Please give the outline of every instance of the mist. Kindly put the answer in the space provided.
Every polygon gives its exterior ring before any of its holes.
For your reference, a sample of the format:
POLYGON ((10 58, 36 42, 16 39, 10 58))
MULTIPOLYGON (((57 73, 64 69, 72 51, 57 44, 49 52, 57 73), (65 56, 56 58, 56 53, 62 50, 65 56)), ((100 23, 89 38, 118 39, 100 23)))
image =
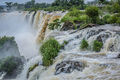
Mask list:
POLYGON ((0 36, 14 36, 15 38, 15 40, 18 46, 21 56, 24 56, 26 59, 36 56, 38 53, 37 49, 38 50, 36 46, 36 43, 35 38, 36 40, 35 34, 32 28, 29 23, 28 24, 25 20, 25 15, 23 15, 23 13, 16 12, 13 12, 9 13, 0 13, 0 36))

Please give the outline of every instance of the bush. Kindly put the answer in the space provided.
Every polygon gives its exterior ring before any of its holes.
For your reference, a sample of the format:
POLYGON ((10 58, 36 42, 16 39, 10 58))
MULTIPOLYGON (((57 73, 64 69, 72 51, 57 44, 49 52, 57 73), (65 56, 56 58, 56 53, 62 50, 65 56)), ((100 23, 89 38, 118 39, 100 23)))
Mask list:
POLYGON ((59 19, 54 20, 52 23, 49 24, 48 28, 51 30, 58 29, 61 25, 61 21, 60 23, 59 19))
POLYGON ((21 63, 19 61, 20 59, 13 57, 8 57, 0 61, 0 71, 3 71, 8 73, 6 74, 11 74, 15 69, 16 71, 17 66, 21 63))
POLYGON ((108 22, 112 24, 119 23, 119 21, 120 13, 116 14, 115 14, 110 17, 108 21, 108 22))
POLYGON ((120 11, 120 5, 118 3, 114 3, 112 7, 113 14, 114 13, 119 13, 120 11))
POLYGON ((103 43, 96 40, 93 42, 93 50, 97 52, 99 52, 101 49, 103 45, 103 43))
POLYGON ((96 21, 99 16, 99 9, 98 8, 94 6, 91 6, 86 8, 86 13, 89 17, 91 20, 91 22, 96 23, 96 21))
POLYGON ((81 43, 80 49, 87 49, 89 45, 87 41, 84 39, 83 39, 81 43))
POLYGON ((48 66, 52 64, 53 63, 53 59, 57 56, 60 49, 60 44, 58 43, 59 42, 54 39, 55 38, 50 38, 50 39, 43 43, 41 47, 40 48, 41 53, 43 57, 42 60, 43 60, 43 64, 44 66, 48 66))
POLYGON ((119 17, 116 22, 116 23, 120 25, 120 17, 119 17))
POLYGON ((81 18, 81 16, 85 17, 84 18, 88 17, 85 15, 85 12, 83 11, 81 11, 77 9, 74 8, 64 16, 61 21, 64 22, 68 21, 71 22, 78 21, 82 21, 81 18), (84 16, 82 15, 84 15, 86 16, 84 16))
POLYGON ((108 14, 103 17, 103 21, 107 24, 109 23, 109 19, 111 18, 111 15, 108 14))
POLYGON ((74 17, 78 17, 86 13, 83 11, 81 11, 75 8, 73 8, 68 14, 69 16, 74 17))

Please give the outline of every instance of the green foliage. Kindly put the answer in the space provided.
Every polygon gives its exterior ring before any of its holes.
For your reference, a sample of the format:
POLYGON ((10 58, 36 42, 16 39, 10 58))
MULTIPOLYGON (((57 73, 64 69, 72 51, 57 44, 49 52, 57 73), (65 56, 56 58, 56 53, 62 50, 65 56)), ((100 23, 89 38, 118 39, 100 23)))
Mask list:
POLYGON ((120 17, 118 18, 117 19, 116 23, 120 25, 120 17))
POLYGON ((7 74, 11 74, 17 67, 19 65, 19 61, 15 59, 17 58, 14 57, 8 57, 0 61, 0 71, 8 72, 7 73, 7 74))
POLYGON ((99 9, 95 6, 91 6, 86 8, 86 13, 89 17, 93 23, 96 23, 96 21, 99 16, 99 9))
POLYGON ((83 50, 88 48, 89 44, 88 43, 85 39, 83 39, 80 46, 80 49, 84 49, 83 50))
POLYGON ((58 29, 61 25, 61 23, 59 19, 54 20, 52 23, 49 24, 48 28, 51 30, 58 29))
POLYGON ((37 64, 35 64, 30 67, 29 68, 27 74, 27 79, 29 76, 30 72, 34 70, 37 66, 39 66, 38 62, 37 64))
POLYGON ((120 5, 118 3, 114 3, 112 6, 112 12, 115 13, 119 13, 120 11, 120 5))
POLYGON ((14 41, 14 37, 9 37, 3 36, 5 37, 1 37, 0 40, 0 47, 2 47, 3 46, 5 42, 10 41, 14 41))
POLYGON ((108 14, 103 17, 103 21, 108 24, 109 22, 110 17, 111 19, 111 15, 108 14))
POLYGON ((112 6, 110 5, 106 5, 103 7, 104 11, 111 13, 113 12, 112 6))
POLYGON ((120 13, 116 14, 115 14, 110 17, 108 21, 111 25, 112 24, 118 23, 119 25, 120 13))
POLYGON ((35 64, 29 68, 28 72, 30 72, 34 70, 38 65, 39 64, 35 64))
POLYGON ((58 6, 62 8, 63 9, 67 9, 67 10, 71 8, 72 7, 80 7, 78 8, 83 9, 85 4, 84 5, 84 0, 55 0, 52 4, 52 6, 58 6))
POLYGON ((60 49, 60 44, 58 43, 59 42, 54 39, 54 38, 50 38, 50 39, 45 42, 44 42, 40 48, 41 53, 43 57, 42 59, 43 61, 43 65, 45 66, 49 66, 53 63, 53 59, 57 56, 60 49))
POLYGON ((101 19, 97 18, 96 22, 97 21, 96 23, 100 25, 104 25, 105 23, 103 19, 101 19))
POLYGON ((80 21, 78 22, 83 22, 84 23, 88 21, 88 19, 89 19, 87 15, 85 15, 85 11, 81 11, 77 9, 74 8, 64 16, 61 20, 63 22, 67 22, 67 21, 71 22, 80 21))
POLYGON ((97 52, 99 52, 101 49, 103 45, 103 43, 96 40, 93 42, 93 50, 97 52))

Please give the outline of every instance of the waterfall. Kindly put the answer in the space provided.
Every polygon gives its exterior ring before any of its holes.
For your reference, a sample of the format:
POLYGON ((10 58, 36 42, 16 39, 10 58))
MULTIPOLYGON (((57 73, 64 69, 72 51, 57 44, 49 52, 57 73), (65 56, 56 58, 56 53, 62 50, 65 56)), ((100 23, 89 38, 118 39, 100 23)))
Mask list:
POLYGON ((24 12, 18 13, 20 12, 4 13, 0 14, 0 26, 9 26, 0 28, 0 36, 6 35, 9 36, 15 36, 21 55, 25 56, 27 60, 25 64, 21 74, 17 76, 15 80, 119 80, 120 78, 120 64, 119 59, 116 59, 116 58, 120 51, 120 35, 119 30, 120 32, 120 27, 116 26, 109 25, 105 25, 96 27, 88 28, 81 30, 72 30, 64 31, 54 30, 52 31, 48 29, 48 24, 52 22, 56 19, 60 19, 67 13, 65 12, 51 12, 51 13, 44 11, 31 12, 26 11, 24 12), (54 37, 61 45, 64 41, 67 41, 68 43, 63 50, 60 50, 59 54, 54 61, 53 65, 49 66, 51 67, 46 68, 41 65, 42 58, 39 52, 39 44, 42 44, 40 43, 50 37, 54 37), (62 73, 58 75, 55 75, 55 68, 58 63, 62 62, 63 61, 78 61, 82 62, 87 65, 83 71, 79 71, 75 70, 71 73, 62 73), (96 40, 103 42, 103 46, 100 52, 95 52, 92 50, 93 46, 93 41, 96 40), (89 45, 89 49, 85 51, 81 50, 80 51, 80 46, 82 39, 86 39, 88 41, 89 45), (37 63, 39 63, 39 67, 38 65, 34 70, 29 73, 29 77, 27 79, 27 74, 30 67, 37 63), (12 20, 9 23, 8 18, 12 20), (8 25, 5 24, 5 20, 6 22, 8 25), (16 24, 11 24, 11 23, 15 23, 16 24))

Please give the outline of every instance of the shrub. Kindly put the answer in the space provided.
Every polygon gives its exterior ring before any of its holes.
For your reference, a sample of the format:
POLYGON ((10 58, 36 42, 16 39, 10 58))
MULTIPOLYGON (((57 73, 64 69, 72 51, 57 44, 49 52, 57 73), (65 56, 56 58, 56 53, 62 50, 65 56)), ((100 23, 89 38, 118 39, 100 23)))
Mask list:
POLYGON ((104 25, 105 23, 103 19, 97 18, 96 22, 97 21, 96 23, 100 25, 104 25))
POLYGON ((109 22, 109 18, 110 20, 111 15, 108 14, 103 17, 103 21, 108 24, 109 22))
POLYGON ((81 43, 80 49, 87 49, 89 45, 87 41, 84 39, 83 39, 81 43))
POLYGON ((81 15, 81 16, 74 18, 74 21, 84 22, 83 23, 89 22, 89 17, 86 15, 81 15))
POLYGON ((86 13, 83 11, 81 11, 75 8, 73 8, 68 14, 69 16, 74 17, 80 17, 78 16, 82 15, 86 13))
POLYGON ((8 72, 7 73, 7 74, 11 74, 17 67, 20 63, 19 61, 20 59, 13 57, 8 57, 0 61, 0 71, 8 72))
POLYGON ((68 22, 81 21, 81 17, 79 16, 85 15, 84 17, 86 18, 86 16, 84 11, 81 11, 75 8, 74 8, 64 16, 61 20, 63 22, 70 21, 68 22))
POLYGON ((120 17, 119 17, 116 22, 116 23, 120 25, 120 17))
POLYGON ((116 14, 115 14, 110 17, 108 21, 109 23, 113 24, 118 23, 119 17, 120 17, 120 13, 116 14))
POLYGON ((112 6, 112 9, 113 13, 119 13, 120 11, 120 5, 118 3, 114 3, 112 6))
POLYGON ((51 30, 58 29, 61 25, 61 21, 60 23, 59 19, 57 19, 53 21, 54 22, 49 24, 49 29, 51 30))
POLYGON ((91 6, 86 8, 86 13, 89 17, 91 20, 91 22, 96 23, 96 21, 99 16, 99 9, 98 8, 94 6, 91 6))
POLYGON ((96 40, 93 42, 93 50, 97 52, 99 52, 101 49, 103 45, 103 43, 96 40))
POLYGON ((53 63, 53 59, 57 56, 60 49, 60 44, 58 43, 59 42, 54 39, 55 38, 50 38, 50 39, 43 43, 41 47, 40 48, 41 53, 43 57, 42 60, 43 60, 43 64, 44 66, 48 66, 52 64, 53 63))

